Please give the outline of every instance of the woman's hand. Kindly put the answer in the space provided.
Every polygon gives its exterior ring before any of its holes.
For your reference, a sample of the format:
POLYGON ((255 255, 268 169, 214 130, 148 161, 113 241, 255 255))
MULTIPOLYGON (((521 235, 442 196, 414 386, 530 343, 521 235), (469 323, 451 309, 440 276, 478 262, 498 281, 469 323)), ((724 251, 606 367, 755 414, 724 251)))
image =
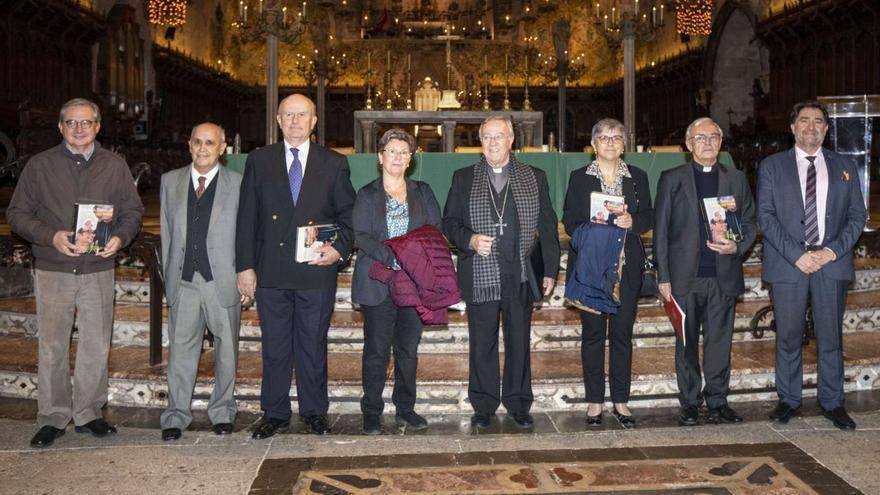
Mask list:
POLYGON ((621 228, 626 229, 630 229, 633 224, 633 220, 631 214, 628 213, 628 208, 625 203, 620 211, 611 211, 617 215, 615 219, 615 225, 621 228))

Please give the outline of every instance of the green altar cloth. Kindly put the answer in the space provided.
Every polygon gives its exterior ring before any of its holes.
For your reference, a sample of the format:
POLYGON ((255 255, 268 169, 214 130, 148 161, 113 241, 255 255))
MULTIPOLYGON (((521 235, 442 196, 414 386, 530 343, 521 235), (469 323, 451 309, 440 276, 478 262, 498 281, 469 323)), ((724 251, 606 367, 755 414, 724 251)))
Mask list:
MULTIPOLYGON (((479 160, 479 153, 415 153, 409 177, 430 183, 442 209, 445 204, 453 173, 457 169, 473 164, 479 160)), ((517 159, 542 170, 546 173, 550 190, 551 201, 558 216, 561 216, 565 194, 570 173, 590 162, 593 156, 589 153, 552 153, 517 153, 517 159)), ((688 153, 627 153, 622 157, 627 164, 637 166, 648 174, 652 198, 656 195, 656 186, 660 176, 663 171, 685 163, 690 158, 688 153)), ((376 154, 346 154, 351 170, 351 181, 356 191, 379 176, 376 154)), ((221 161, 232 169, 243 173, 247 154, 223 155, 221 161)), ((722 152, 719 158, 720 163, 733 166, 732 157, 726 152, 722 152)))

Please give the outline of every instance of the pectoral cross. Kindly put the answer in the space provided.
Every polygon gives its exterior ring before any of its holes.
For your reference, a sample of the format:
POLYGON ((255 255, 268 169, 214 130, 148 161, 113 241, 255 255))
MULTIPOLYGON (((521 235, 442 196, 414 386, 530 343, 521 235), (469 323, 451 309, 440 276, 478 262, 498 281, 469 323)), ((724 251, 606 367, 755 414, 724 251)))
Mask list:
POLYGON ((509 225, 506 223, 502 223, 500 219, 498 223, 494 224, 495 227, 497 227, 498 235, 503 237, 504 233, 503 228, 509 225))

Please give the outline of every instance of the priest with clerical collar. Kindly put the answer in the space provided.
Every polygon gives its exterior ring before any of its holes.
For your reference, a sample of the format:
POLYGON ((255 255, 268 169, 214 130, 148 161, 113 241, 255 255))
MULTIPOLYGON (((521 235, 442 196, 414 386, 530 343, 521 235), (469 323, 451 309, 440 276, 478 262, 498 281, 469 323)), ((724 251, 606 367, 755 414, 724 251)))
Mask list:
POLYGON ((537 168, 518 162, 511 152, 514 139, 513 124, 508 117, 496 116, 485 119, 479 133, 483 153, 479 162, 455 172, 444 212, 443 231, 458 250, 458 280, 467 308, 470 350, 469 399, 475 412, 471 423, 479 428, 486 428, 501 403, 518 426, 528 428, 534 424, 529 411, 533 401, 530 364, 530 326, 532 303, 552 293, 559 267, 559 245, 556 215, 552 207, 545 173, 537 168), (504 348, 504 377, 499 377, 498 354, 499 320, 503 320, 504 348), (542 259, 543 273, 536 273, 530 261, 536 249, 542 259))

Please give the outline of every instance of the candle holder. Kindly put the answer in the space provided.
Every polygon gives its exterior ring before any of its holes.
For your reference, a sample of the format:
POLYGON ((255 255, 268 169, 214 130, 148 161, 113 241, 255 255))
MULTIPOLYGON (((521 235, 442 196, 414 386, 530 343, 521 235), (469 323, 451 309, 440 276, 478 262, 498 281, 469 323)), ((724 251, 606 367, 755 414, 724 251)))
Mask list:
POLYGON ((270 35, 275 36, 278 40, 291 45, 296 45, 300 43, 306 30, 306 21, 303 11, 294 18, 288 19, 287 8, 279 8, 277 4, 263 8, 263 1, 258 2, 258 11, 254 14, 249 12, 249 5, 242 0, 239 3, 239 17, 231 24, 240 30, 240 39, 245 43, 264 40, 270 35))

